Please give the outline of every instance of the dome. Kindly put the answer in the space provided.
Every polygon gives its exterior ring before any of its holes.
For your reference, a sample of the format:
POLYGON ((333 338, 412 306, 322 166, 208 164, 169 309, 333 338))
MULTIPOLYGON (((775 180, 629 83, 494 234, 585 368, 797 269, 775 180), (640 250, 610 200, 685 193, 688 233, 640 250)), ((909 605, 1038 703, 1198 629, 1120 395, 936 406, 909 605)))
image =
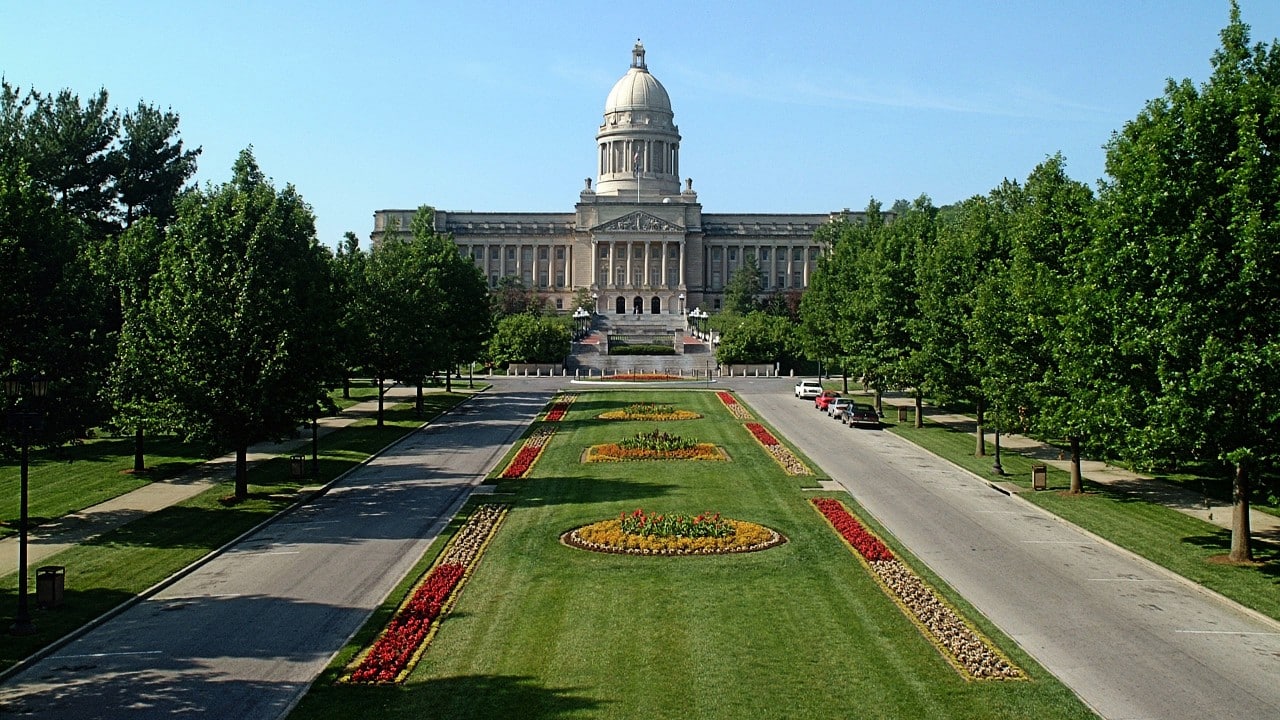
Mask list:
POLYGON ((614 85, 607 98, 605 105, 605 114, 619 111, 652 110, 673 114, 669 95, 660 82, 649 73, 644 61, 645 50, 638 41, 634 47, 632 65, 626 74, 614 85))

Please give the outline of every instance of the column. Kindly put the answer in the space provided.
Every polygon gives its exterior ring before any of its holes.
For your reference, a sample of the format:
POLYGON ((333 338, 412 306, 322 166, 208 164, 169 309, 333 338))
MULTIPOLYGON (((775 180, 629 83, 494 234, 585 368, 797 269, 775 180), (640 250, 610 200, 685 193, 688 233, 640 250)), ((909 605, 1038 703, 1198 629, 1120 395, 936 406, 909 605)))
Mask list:
POLYGON ((787 276, 787 287, 792 289, 793 277, 793 268, 794 258, 791 246, 786 246, 787 258, 786 268, 787 276))
POLYGON ((565 258, 564 256, 564 288, 574 288, 574 284, 571 272, 572 265, 571 264, 573 246, 567 243, 564 247, 565 258))
POLYGON ((523 283, 523 245, 518 243, 515 245, 515 275, 523 283))
POLYGON ((631 241, 627 241, 625 244, 626 251, 625 274, 625 282, 623 283, 623 287, 629 287, 632 282, 632 260, 633 250, 631 241))
POLYGON ((590 280, 587 286, 598 284, 599 280, 598 265, 599 245, 597 240, 592 239, 590 246, 590 280))
POLYGON ((686 286, 685 269, 685 244, 681 242, 678 243, 679 253, 679 269, 678 286, 686 286))
POLYGON ((802 287, 807 287, 809 283, 810 271, 810 248, 806 247, 804 248, 803 271, 803 276, 802 287))
POLYGON ((660 266, 660 281, 659 286, 665 288, 670 287, 667 269, 667 259, 669 242, 664 241, 659 244, 661 257, 660 266))
POLYGON ((650 281, 651 259, 651 252, 652 242, 646 240, 644 244, 644 262, 642 287, 647 287, 650 281))
POLYGON ((608 267, 607 282, 610 287, 614 286, 616 281, 615 270, 615 260, 617 243, 610 241, 609 248, 608 267))

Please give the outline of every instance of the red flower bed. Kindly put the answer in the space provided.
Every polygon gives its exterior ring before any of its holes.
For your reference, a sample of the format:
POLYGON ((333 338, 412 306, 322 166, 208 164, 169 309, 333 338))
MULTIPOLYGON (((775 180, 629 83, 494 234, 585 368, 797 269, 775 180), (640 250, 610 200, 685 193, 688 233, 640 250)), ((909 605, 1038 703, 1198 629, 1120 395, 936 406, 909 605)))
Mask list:
POLYGON ((558 402, 553 404, 546 417, 546 422, 557 422, 561 420, 567 411, 569 404, 568 402, 558 402))
POLYGON ((751 422, 744 425, 756 438, 762 444, 768 446, 780 444, 776 438, 762 425, 758 423, 751 422))
POLYGON ((415 593, 411 601, 399 611, 357 669, 351 675, 352 682, 381 683, 395 682, 400 674, 408 665, 430 630, 433 621, 439 616, 442 606, 465 573, 465 567, 457 564, 436 566, 415 593))
POLYGON ((839 501, 826 498, 815 498, 811 501, 832 524, 839 533, 869 562, 895 559, 892 551, 887 548, 881 540, 870 533, 847 510, 839 501))

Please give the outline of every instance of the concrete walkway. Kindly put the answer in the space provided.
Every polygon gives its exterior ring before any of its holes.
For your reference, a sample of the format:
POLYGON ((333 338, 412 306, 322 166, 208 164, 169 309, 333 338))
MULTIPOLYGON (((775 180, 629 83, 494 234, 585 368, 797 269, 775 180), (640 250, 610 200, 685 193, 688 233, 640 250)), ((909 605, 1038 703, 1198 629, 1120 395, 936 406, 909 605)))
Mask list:
MULTIPOLYGON (((194 467, 176 477, 152 483, 101 503, 32 528, 28 540, 28 568, 34 568, 45 559, 139 518, 190 498, 233 476, 235 456, 233 452, 194 467)), ((322 437, 367 417, 377 416, 377 398, 355 404, 337 415, 318 419, 317 436, 322 437)), ((250 467, 275 457, 297 451, 309 454, 311 438, 307 431, 301 437, 278 443, 262 443, 250 447, 248 457, 250 467)), ((19 538, 14 535, 0 540, 0 576, 18 572, 19 538)), ((386 406, 399 402, 411 401, 416 395, 416 388, 397 385, 383 393, 386 406)), ((443 391, 432 387, 423 392, 443 391)))
MULTIPOLYGON (((1164 505, 1226 529, 1231 529, 1233 522, 1233 507, 1229 502, 1212 498, 1185 488, 1100 461, 1081 458, 1081 474, 1084 479, 1139 497, 1147 502, 1164 505)), ((1032 458, 1070 473, 1070 453, 1032 438, 1017 434, 1001 433, 1001 448, 1032 458)), ((1280 517, 1251 508, 1250 514, 1251 538, 1273 544, 1280 544, 1280 517)), ((976 437, 976 421, 974 417, 949 413, 926 405, 922 408, 926 419, 937 424, 963 430, 976 437)), ((898 407, 908 407, 908 418, 914 418, 914 400, 909 397, 893 397, 885 395, 882 400, 887 418, 897 412, 898 407)), ((1018 492, 1028 491, 1007 482, 1000 487, 1018 492)), ((991 429, 987 428, 988 442, 995 441, 991 429)))

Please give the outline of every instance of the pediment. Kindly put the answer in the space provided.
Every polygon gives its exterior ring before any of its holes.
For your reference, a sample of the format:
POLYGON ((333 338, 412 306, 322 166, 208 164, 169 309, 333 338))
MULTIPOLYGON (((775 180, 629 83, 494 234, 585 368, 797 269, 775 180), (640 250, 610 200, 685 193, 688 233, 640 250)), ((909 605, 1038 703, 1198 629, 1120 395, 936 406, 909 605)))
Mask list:
POLYGON ((648 213, 637 211, 604 223, 594 228, 593 231, 600 232, 649 232, 684 233, 686 229, 669 221, 648 213))

